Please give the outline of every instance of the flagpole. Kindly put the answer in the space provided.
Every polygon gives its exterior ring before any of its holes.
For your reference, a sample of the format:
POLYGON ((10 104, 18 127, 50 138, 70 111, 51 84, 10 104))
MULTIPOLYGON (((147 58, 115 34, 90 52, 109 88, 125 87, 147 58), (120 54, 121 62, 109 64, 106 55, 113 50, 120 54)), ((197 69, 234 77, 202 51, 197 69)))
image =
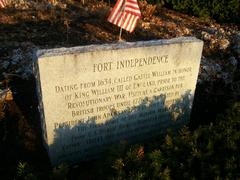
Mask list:
POLYGON ((122 34, 122 26, 120 29, 119 38, 120 43, 122 40, 121 36, 122 34))
MULTIPOLYGON (((122 29, 123 17, 125 16, 122 16, 121 21, 121 26, 119 34, 119 42, 123 41, 121 37, 122 35, 122 31, 123 27, 122 29)), ((123 13, 124 15, 125 7, 126 0, 124 0, 123 11, 122 9, 123 13)))

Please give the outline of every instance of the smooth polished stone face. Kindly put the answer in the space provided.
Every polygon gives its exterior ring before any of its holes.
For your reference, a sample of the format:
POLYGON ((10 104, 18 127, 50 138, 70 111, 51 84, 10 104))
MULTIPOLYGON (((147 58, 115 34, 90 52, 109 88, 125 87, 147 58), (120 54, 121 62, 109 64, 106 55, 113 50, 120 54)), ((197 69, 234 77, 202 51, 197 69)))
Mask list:
POLYGON ((126 140, 131 143, 138 142, 143 142, 166 132, 167 128, 178 128, 189 120, 198 74, 202 50, 203 42, 195 38, 180 38, 168 40, 160 40, 140 42, 111 44, 44 50, 38 51, 34 70, 37 81, 39 98, 40 102, 39 104, 44 137, 52 164, 56 165, 63 162, 68 163, 74 163, 79 161, 92 159, 97 157, 109 146, 122 140, 126 140))

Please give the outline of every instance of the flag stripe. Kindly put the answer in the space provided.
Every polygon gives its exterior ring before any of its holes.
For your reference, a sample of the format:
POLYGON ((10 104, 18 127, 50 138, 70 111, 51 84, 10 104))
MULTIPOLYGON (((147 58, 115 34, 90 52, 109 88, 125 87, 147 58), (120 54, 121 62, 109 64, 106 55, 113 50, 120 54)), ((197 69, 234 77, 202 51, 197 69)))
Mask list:
POLYGON ((137 23, 138 17, 135 17, 132 24, 130 31, 131 33, 135 28, 137 23))
POLYGON ((124 4, 122 4, 120 8, 118 10, 114 18, 113 23, 114 24, 116 24, 121 16, 122 15, 121 11, 122 13, 124 9, 124 4))
POLYGON ((0 7, 3 8, 7 5, 6 4, 5 0, 0 0, 0 7))
POLYGON ((126 8, 125 12, 132 14, 136 16, 142 17, 141 16, 141 14, 137 11, 135 11, 127 9, 126 8))
POLYGON ((139 12, 139 8, 131 5, 126 5, 125 7, 125 11, 127 9, 131 10, 135 10, 139 12))
POLYGON ((123 7, 122 7, 116 15, 113 20, 113 24, 117 24, 118 20, 120 20, 122 14, 120 13, 123 7))
POLYGON ((114 20, 115 22, 115 18, 118 16, 119 12, 121 12, 122 9, 124 4, 124 0, 118 0, 118 1, 114 8, 112 12, 114 13, 112 14, 111 18, 112 24, 114 20))
POLYGON ((124 0, 118 0, 116 4, 111 12, 111 13, 108 18, 109 22, 111 22, 112 23, 115 18, 117 14, 117 13, 121 12, 119 10, 121 9, 124 4, 124 0))
POLYGON ((138 4, 136 3, 132 3, 126 2, 125 5, 128 6, 138 7, 138 4))
POLYGON ((137 4, 138 6, 138 4, 137 1, 131 0, 127 0, 126 3, 128 3, 137 4))
POLYGON ((128 15, 125 11, 124 13, 124 17, 120 25, 119 26, 119 27, 123 27, 126 20, 128 16, 128 15))
POLYGON ((108 17, 114 18, 115 17, 117 12, 118 12, 121 7, 123 3, 123 0, 118 0, 116 4, 111 12, 110 16, 108 17))
POLYGON ((120 26, 124 29, 126 29, 128 24, 128 22, 131 16, 131 14, 127 14, 126 20, 125 21, 123 25, 124 26, 120 26))
POLYGON ((0 7, 4 8, 6 5, 6 1, 4 0, 0 0, 0 7))
POLYGON ((118 0, 110 14, 108 18, 108 21, 130 32, 131 32, 135 29, 138 19, 140 19, 141 15, 140 9, 139 9, 138 5, 137 0, 118 0))
POLYGON ((128 31, 128 29, 129 23, 132 17, 132 15, 130 14, 128 14, 128 18, 125 25, 124 29, 128 31))
POLYGON ((131 15, 131 17, 128 23, 128 25, 126 29, 126 30, 130 31, 133 19, 134 19, 134 15, 131 15))
POLYGON ((138 4, 136 3, 130 3, 126 2, 125 5, 128 6, 132 6, 138 8, 138 4))
POLYGON ((120 28, 121 26, 121 25, 123 22, 123 20, 125 13, 122 13, 118 19, 116 23, 120 28))

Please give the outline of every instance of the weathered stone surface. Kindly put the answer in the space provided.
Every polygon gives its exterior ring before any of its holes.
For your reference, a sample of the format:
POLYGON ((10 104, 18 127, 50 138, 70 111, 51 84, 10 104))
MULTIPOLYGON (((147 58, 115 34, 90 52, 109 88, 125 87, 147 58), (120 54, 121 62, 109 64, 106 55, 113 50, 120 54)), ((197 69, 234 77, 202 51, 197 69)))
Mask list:
POLYGON ((66 48, 39 51, 34 71, 38 82, 38 88, 44 136, 51 160, 54 165, 58 164, 62 162, 73 163, 79 160, 85 160, 95 158, 107 147, 112 144, 124 139, 130 142, 138 142, 147 140, 165 132, 168 127, 177 128, 188 121, 189 117, 199 70, 203 42, 194 38, 180 38, 169 40, 159 40, 143 42, 124 43, 86 46, 82 47, 66 48))

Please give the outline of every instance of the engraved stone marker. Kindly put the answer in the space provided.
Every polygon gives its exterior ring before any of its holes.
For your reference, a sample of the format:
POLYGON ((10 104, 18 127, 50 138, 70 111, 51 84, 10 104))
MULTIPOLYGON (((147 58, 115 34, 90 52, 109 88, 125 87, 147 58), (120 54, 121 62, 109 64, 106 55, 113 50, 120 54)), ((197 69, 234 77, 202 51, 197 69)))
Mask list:
POLYGON ((40 112, 42 121, 44 138, 47 146, 52 164, 56 165, 62 162, 69 163, 95 158, 107 147, 122 140, 126 140, 131 143, 138 142, 142 142, 165 132, 167 128, 177 128, 186 123, 189 119, 200 63, 203 42, 194 38, 177 38, 177 39, 140 42, 85 46, 84 47, 64 48, 38 51, 34 70, 37 80, 40 103, 40 112))

